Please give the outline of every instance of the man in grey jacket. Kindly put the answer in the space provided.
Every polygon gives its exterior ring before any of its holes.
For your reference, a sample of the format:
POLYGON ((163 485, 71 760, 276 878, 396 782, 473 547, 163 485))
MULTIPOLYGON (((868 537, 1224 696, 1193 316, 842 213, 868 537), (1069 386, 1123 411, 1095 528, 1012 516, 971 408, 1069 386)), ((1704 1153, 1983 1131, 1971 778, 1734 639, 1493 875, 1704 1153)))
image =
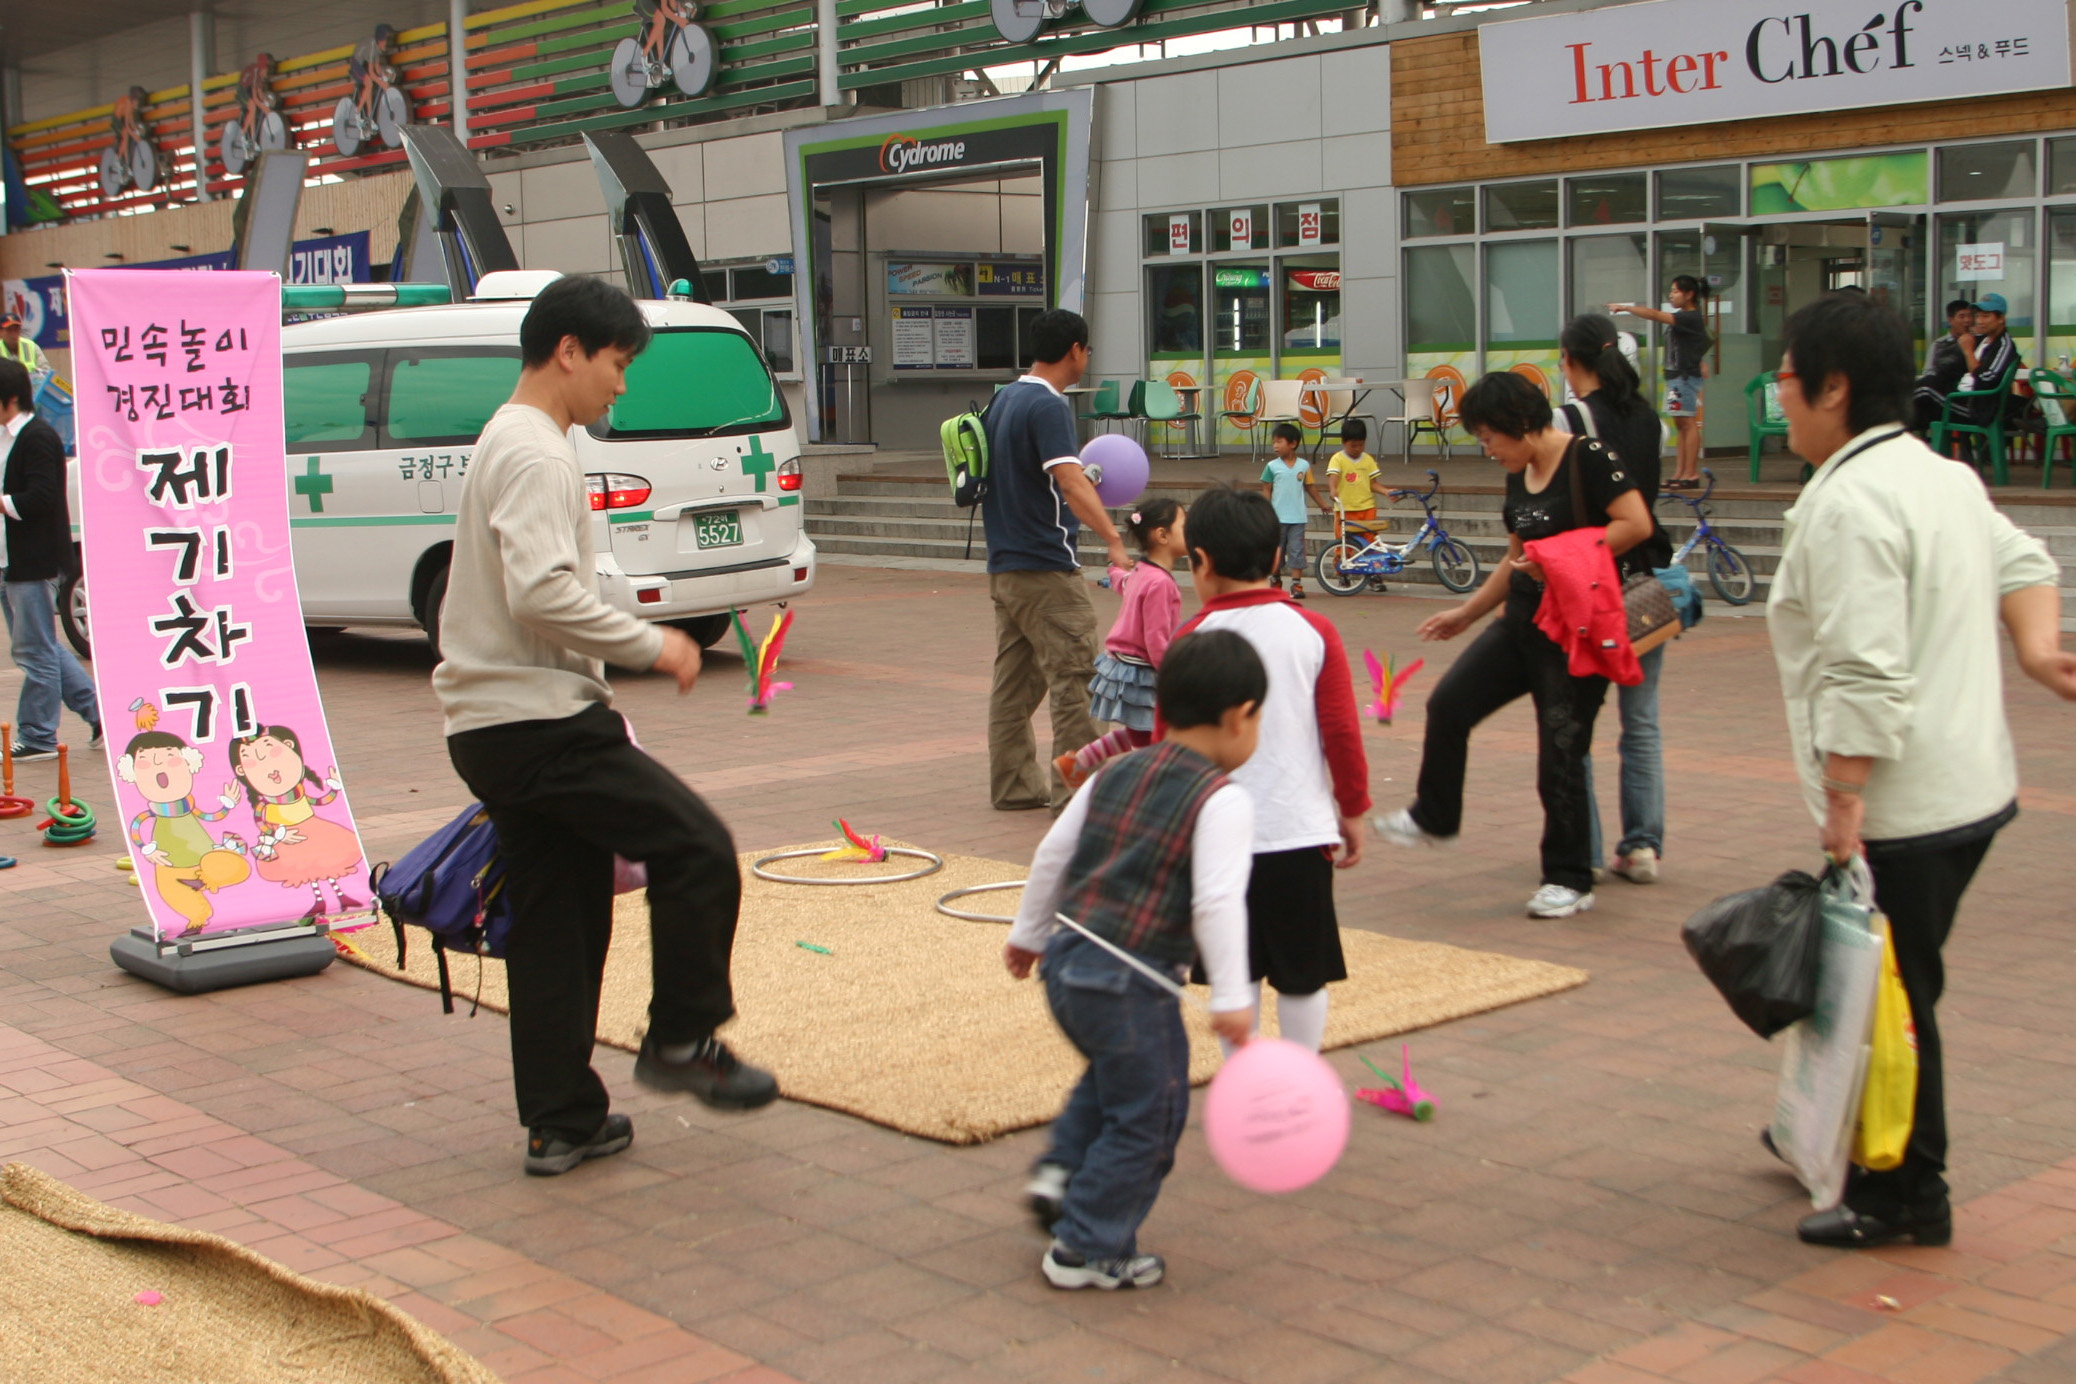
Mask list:
POLYGON ((631 1121, 610 1111, 606 1088, 590 1064, 604 965, 611 938, 614 855, 644 863, 648 872, 654 978, 649 1027, 634 1074, 652 1088, 688 1091, 712 1107, 743 1109, 764 1105, 778 1094, 772 1076, 737 1060, 713 1030, 734 1013, 729 968, 742 888, 732 838, 715 813, 674 774, 634 745, 605 678, 604 664, 660 671, 689 692, 701 668, 699 646, 678 630, 646 623, 606 604, 598 594, 587 485, 568 431, 595 421, 625 389, 625 370, 651 337, 639 308, 622 292, 592 278, 557 279, 535 298, 520 326, 523 372, 513 395, 484 428, 463 487, 441 630, 443 661, 433 674, 455 769, 488 809, 498 833, 514 918, 506 955, 515 1087, 521 1119, 529 1128, 525 1171, 552 1176, 631 1144, 631 1121))

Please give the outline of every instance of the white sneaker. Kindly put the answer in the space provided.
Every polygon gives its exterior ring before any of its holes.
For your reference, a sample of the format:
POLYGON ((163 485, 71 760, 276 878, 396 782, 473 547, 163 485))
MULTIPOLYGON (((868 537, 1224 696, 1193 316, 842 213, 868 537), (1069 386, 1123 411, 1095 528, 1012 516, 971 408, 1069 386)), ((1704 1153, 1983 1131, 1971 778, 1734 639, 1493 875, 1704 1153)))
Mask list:
POLYGON ((1032 1213, 1042 1231, 1049 1235, 1062 1214, 1064 1197, 1069 1178, 1068 1169, 1056 1163, 1041 1162, 1034 1169, 1030 1180, 1023 1190, 1024 1203, 1032 1213))
POLYGON ((1596 902, 1592 892, 1583 893, 1554 883, 1546 883, 1532 896, 1527 905, 1528 916, 1538 918, 1563 918, 1591 910, 1596 902))
POLYGON ((1641 884, 1654 883, 1658 878, 1658 855, 1654 848, 1642 846, 1615 857, 1611 866, 1612 872, 1634 883, 1641 884))
POLYGON ((1386 842, 1405 848, 1435 845, 1448 839, 1428 832, 1415 823, 1408 809, 1400 809, 1389 813, 1373 816, 1370 824, 1377 835, 1386 842))
POLYGON ((1151 1287, 1159 1283, 1164 1275, 1164 1261, 1157 1255, 1139 1255, 1107 1260, 1088 1260, 1055 1240, 1042 1260, 1042 1273, 1053 1287, 1069 1290, 1093 1287, 1107 1291, 1123 1288, 1151 1287))

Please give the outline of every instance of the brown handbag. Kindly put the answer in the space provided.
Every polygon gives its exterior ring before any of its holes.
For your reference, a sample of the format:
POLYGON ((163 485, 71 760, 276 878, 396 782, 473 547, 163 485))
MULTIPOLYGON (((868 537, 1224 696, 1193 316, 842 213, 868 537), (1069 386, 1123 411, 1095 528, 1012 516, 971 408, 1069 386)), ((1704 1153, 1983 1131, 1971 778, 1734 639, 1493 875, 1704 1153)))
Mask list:
MULTIPOLYGON (((1670 589, 1648 571, 1633 574, 1624 581, 1622 590, 1628 636, 1634 653, 1640 657, 1666 643, 1683 631, 1670 589)), ((1565 458, 1576 522, 1584 527, 1588 514, 1579 464, 1580 441, 1599 441, 1590 407, 1582 401, 1576 408, 1566 405, 1566 417, 1578 419, 1583 429, 1565 458)))

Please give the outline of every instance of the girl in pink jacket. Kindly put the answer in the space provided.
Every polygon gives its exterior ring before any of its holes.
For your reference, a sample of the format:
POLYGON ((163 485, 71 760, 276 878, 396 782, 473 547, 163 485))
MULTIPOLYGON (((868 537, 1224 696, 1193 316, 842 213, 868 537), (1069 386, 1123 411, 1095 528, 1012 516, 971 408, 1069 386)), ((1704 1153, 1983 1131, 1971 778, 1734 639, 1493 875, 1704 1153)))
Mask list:
POLYGON ((1109 569, 1110 584, 1123 596, 1122 609, 1108 636, 1090 684, 1092 718, 1117 723, 1118 728, 1072 754, 1060 755, 1055 762, 1068 788, 1077 788, 1107 759, 1153 743, 1156 672, 1180 622, 1180 592, 1171 570, 1186 553, 1183 508, 1173 499, 1159 498, 1145 501, 1128 516, 1128 528, 1144 559, 1129 572, 1114 566, 1109 569))

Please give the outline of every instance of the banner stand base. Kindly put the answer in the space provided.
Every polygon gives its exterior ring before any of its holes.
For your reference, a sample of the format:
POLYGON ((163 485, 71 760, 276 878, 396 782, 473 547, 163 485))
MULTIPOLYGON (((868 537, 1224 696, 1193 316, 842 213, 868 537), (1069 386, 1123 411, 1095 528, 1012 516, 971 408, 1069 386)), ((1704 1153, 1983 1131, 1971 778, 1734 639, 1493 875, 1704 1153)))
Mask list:
POLYGON ((157 941, 149 928, 137 928, 111 942, 110 957, 119 968, 177 993, 189 994, 317 974, 331 964, 337 954, 325 923, 302 924, 187 943, 157 941))

